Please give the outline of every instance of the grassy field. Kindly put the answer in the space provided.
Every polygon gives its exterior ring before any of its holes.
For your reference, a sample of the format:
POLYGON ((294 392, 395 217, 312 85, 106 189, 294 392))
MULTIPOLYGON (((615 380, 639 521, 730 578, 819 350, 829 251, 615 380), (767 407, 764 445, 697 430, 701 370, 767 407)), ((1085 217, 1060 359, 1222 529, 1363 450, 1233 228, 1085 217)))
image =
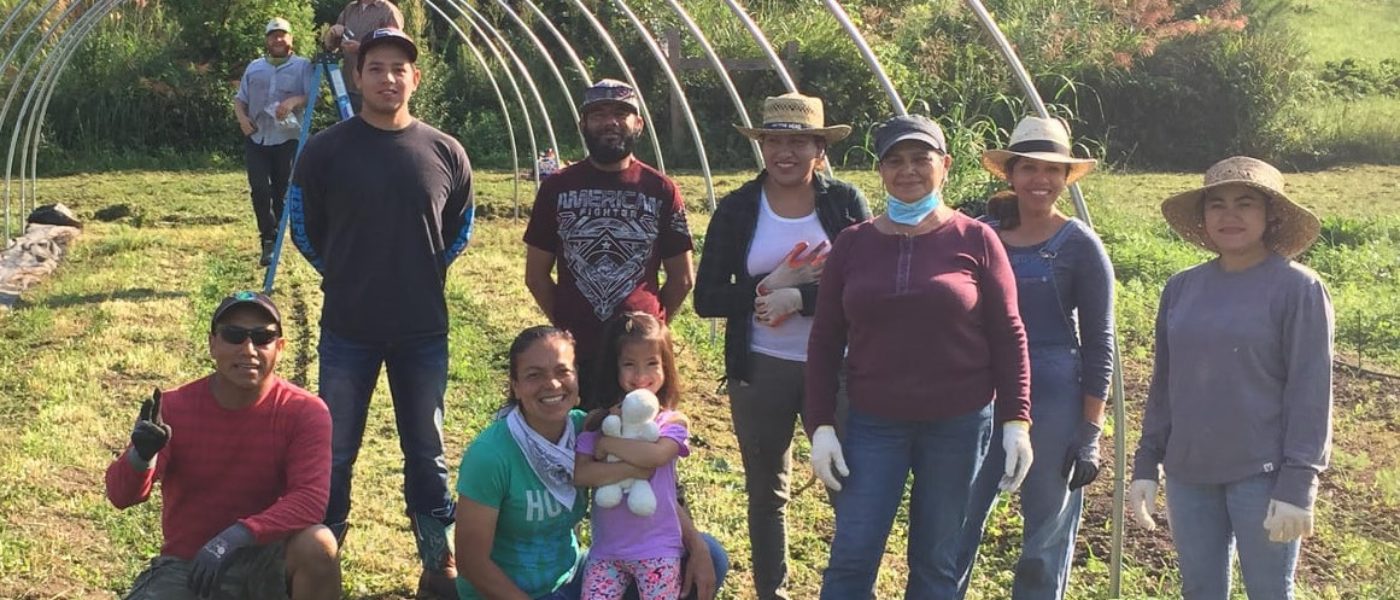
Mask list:
MULTIPOLYGON (((1316 69, 1329 62, 1355 58, 1368 66, 1386 59, 1400 60, 1400 0, 1293 0, 1284 14, 1286 22, 1296 30, 1308 48, 1310 61, 1316 69)), ((1325 164, 1344 162, 1365 162, 1379 164, 1400 164, 1400 98, 1378 95, 1359 98, 1328 97, 1315 99, 1300 116, 1308 132, 1308 143, 1324 155, 1318 158, 1325 164)))
MULTIPOLYGON (((84 215, 114 204, 129 204, 132 215, 114 223, 91 222, 55 278, 26 293, 18 309, 0 316, 0 549, 0 598, 108 597, 123 590, 160 544, 158 501, 126 511, 113 510, 102 494, 102 472, 125 442, 140 401, 152 386, 171 386, 207 373, 206 318, 218 298, 232 289, 258 286, 255 239, 241 172, 124 172, 45 179, 38 184, 43 201, 63 201, 84 215)), ((1324 478, 1317 535, 1306 547, 1301 572, 1303 598, 1400 598, 1400 405, 1396 381, 1340 370, 1334 467, 1324 478)), ((452 269, 447 293, 453 319, 446 430, 450 466, 503 399, 504 352, 515 331, 542 320, 522 284, 521 221, 514 219, 508 174, 478 174, 484 218, 472 245, 452 269)), ((1395 338, 1379 337, 1365 350, 1347 350, 1340 324, 1356 320, 1353 336, 1400 327, 1395 305, 1400 256, 1400 167, 1352 167, 1289 177, 1294 196, 1328 218, 1328 242, 1308 255, 1308 263, 1326 276, 1338 302, 1339 352, 1349 362, 1395 370, 1395 338)), ((1162 197, 1197 183, 1198 174, 1112 174, 1087 179, 1088 200, 1119 271, 1131 440, 1151 354, 1144 341, 1163 277, 1203 256, 1171 239, 1154 208, 1162 197)), ((721 345, 711 337, 711 325, 686 312, 676 324, 688 392, 683 406, 694 422, 696 451, 682 464, 699 524, 723 541, 735 564, 722 598, 751 597, 740 463, 726 405, 714 386, 722 370, 721 345)), ((354 493, 353 527, 344 557, 346 595, 357 598, 396 598, 410 595, 418 569, 401 501, 400 456, 383 386, 370 415, 354 493)), ((315 343, 321 298, 315 273, 295 254, 285 260, 276 295, 288 317, 290 343, 279 372, 314 391, 317 387, 315 343)), ((831 512, 815 487, 796 497, 790 509, 795 597, 814 598, 831 536, 831 512)), ((1106 598, 1110 493, 1107 477, 1092 485, 1070 598, 1106 598)), ((1128 530, 1125 597, 1164 598, 1178 595, 1168 533, 1128 530)), ((1003 507, 987 538, 988 556, 975 576, 974 598, 1004 598, 1019 537, 1016 516, 1003 507)), ((884 559, 878 596, 897 597, 903 584, 905 531, 897 525, 884 559)), ((870 173, 842 173, 875 197, 877 184, 870 173)), ((680 177, 688 199, 705 197, 698 177, 680 177)), ((716 178, 721 193, 747 178, 745 173, 725 173, 716 178)), ((709 219, 693 199, 692 225, 699 238, 709 219)), ((794 479, 805 482, 809 470, 800 465, 794 479)))
POLYGON ((1288 19, 1298 29, 1309 46, 1313 59, 1317 64, 1347 58, 1365 58, 1369 60, 1400 59, 1400 5, 1400 0, 1294 0, 1288 19))

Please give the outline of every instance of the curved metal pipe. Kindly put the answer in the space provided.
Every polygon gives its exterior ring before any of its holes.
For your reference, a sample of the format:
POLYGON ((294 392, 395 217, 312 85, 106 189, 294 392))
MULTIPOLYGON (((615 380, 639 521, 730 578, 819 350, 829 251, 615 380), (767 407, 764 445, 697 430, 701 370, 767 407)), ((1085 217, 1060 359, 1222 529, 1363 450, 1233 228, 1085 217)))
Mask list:
POLYGON ((793 79, 768 39, 761 29, 743 7, 735 0, 724 0, 727 7, 743 24, 751 37, 762 51, 772 67, 777 73, 788 92, 797 93, 798 89, 793 79))
POLYGON ((571 44, 557 27, 553 25, 551 18, 547 15, 531 0, 523 0, 524 3, 546 27, 556 41, 565 51, 574 67, 585 80, 585 86, 591 85, 594 80, 588 69, 581 60, 571 44))
MULTIPOLYGON (((83 4, 76 2, 71 4, 51 23, 17 72, 14 81, 3 105, 0 109, 0 127, 4 124, 10 108, 30 66, 35 58, 40 55, 59 26, 67 20, 72 11, 83 4)), ((5 206, 4 217, 5 239, 9 240, 11 217, 11 194, 14 152, 17 142, 23 116, 22 111, 16 119, 9 151, 4 179, 4 198, 5 206)), ((39 14, 17 41, 4 62, 0 62, 0 69, 6 68, 10 56, 17 51, 24 38, 28 36, 47 12, 39 14)), ((30 95, 26 94, 26 106, 30 95)), ((52 1, 49 6, 54 6, 52 1)))
MULTIPOLYGON (((503 64, 503 68, 509 69, 511 64, 518 70, 531 94, 544 121, 545 127, 550 143, 550 147, 555 149, 559 147, 552 121, 549 115, 548 109, 529 69, 511 47, 508 41, 493 24, 488 21, 482 14, 464 0, 459 0, 455 2, 471 13, 479 27, 472 25, 479 35, 494 49, 496 43, 500 44, 511 60, 503 64), (492 42, 493 37, 497 42, 492 42)), ((537 169, 538 161, 532 161, 537 169)), ((539 174, 536 170, 536 182, 539 174)), ((535 159, 540 155, 536 154, 535 159)))
MULTIPOLYGON (((1123 379, 1121 353, 1115 343, 1112 382, 1115 454, 1115 472, 1113 496, 1109 595, 1116 598, 1121 594, 1121 577, 1123 557, 1124 506, 1125 502, 1126 429, 1125 388, 1123 379)), ((1039 116, 1043 118, 1051 117, 1031 77, 1009 42, 991 15, 979 0, 966 0, 967 5, 993 39, 994 44, 1006 60, 1025 95, 1039 116)), ((1074 203, 1077 216, 1092 228, 1092 221, 1081 189, 1077 183, 1068 186, 1074 203)))
MULTIPOLYGON (((12 60, 19 52, 23 45, 24 40, 34 31, 56 4, 58 0, 50 0, 49 4, 45 6, 36 14, 10 47, 3 59, 0 59, 0 77, 8 72, 8 67, 12 60)), ((12 203, 10 196, 10 182, 7 176, 5 181, 3 230, 0 234, 0 240, 4 240, 0 248, 7 246, 10 239, 10 228, 12 203)), ((8 30, 18 18, 23 8, 28 5, 28 0, 22 0, 9 15, 0 30, 0 34, 8 30)), ((23 82, 23 71, 16 73, 15 79, 11 85, 13 91, 23 82)), ((8 102, 5 110, 0 112, 0 131, 4 131, 5 115, 8 111, 8 102)), ((18 118, 14 127, 20 127, 18 118)), ((9 94, 13 97, 14 91, 9 94)))
MULTIPOLYGON (((992 38, 996 47, 1006 60, 1023 92, 1038 116, 1046 119, 1051 117, 1031 77, 1011 45, 991 15, 979 0, 967 0, 967 4, 992 38)), ((1073 199, 1077 215, 1092 227, 1092 223, 1080 188, 1076 182, 1068 187, 1073 199)))
POLYGON ((702 136, 682 84, 670 66, 654 37, 624 0, 614 0, 634 26, 653 55, 669 83, 671 90, 678 100, 697 150, 705 183, 709 210, 713 213, 716 201, 711 172, 702 136))
POLYGON ((825 6, 846 32, 881 85, 893 106, 896 115, 905 115, 907 111, 902 99, 884 70, 882 65, 871 49, 861 33, 852 22, 842 6, 835 0, 823 0, 825 6))
MULTIPOLYGON (((48 14, 56 5, 59 0, 50 0, 49 4, 36 14, 30 22, 13 43, 3 59, 0 59, 0 75, 4 74, 13 58, 18 54, 23 45, 24 41, 43 20, 44 16, 48 14)), ((15 9, 7 19, 4 26, 6 30, 18 16, 22 8, 27 4, 28 0, 24 1, 15 9)), ((0 126, 4 121, 0 116, 0 126)), ((0 34, 4 33, 4 29, 0 29, 0 34)), ((16 74, 17 80, 20 78, 20 74, 16 74)))
MULTIPOLYGON (((799 91, 794 80, 768 39, 761 29, 743 7, 735 0, 724 0, 726 5, 734 16, 743 24, 755 43, 761 50, 772 68, 777 73, 785 88, 790 93, 798 93, 799 91)), ((825 163, 825 172, 828 177, 834 176, 832 161, 828 159, 825 163)))
MULTIPOLYGON (((19 0, 18 4, 13 8, 3 24, 0 24, 0 40, 5 34, 23 11, 31 0, 19 0)), ((3 73, 3 69, 0 69, 0 73, 3 73)))
POLYGON ((621 66, 624 76, 637 93, 641 115, 646 123, 645 129, 649 136, 656 156, 657 168, 664 174, 666 170, 664 160, 655 125, 650 113, 642 90, 635 78, 631 68, 610 34, 592 11, 586 6, 582 0, 572 0, 573 4, 583 15, 603 42, 616 62, 621 66))
POLYGON ((29 124, 21 146, 20 171, 21 213, 24 209, 25 185, 27 178, 29 187, 30 211, 38 204, 37 185, 37 170, 39 149, 42 138, 42 124, 46 116, 48 107, 61 76, 82 44, 103 19, 121 4, 120 0, 107 3, 105 7, 91 11, 83 16, 97 12, 97 16, 71 28, 63 33, 53 54, 56 59, 40 89, 36 109, 30 112, 29 124), (25 174, 26 160, 29 165, 29 174, 25 174))
MULTIPOLYGON (((509 64, 495 47, 491 39, 457 4, 457 0, 447 0, 447 4, 453 7, 481 38, 488 50, 500 65, 522 113, 528 135, 527 139, 531 148, 530 161, 530 169, 535 175, 532 182, 533 187, 537 192, 539 183, 537 158, 539 154, 536 136, 528 105, 509 64)), ((518 217, 519 209, 517 204, 516 211, 518 217)), ((462 38, 470 44, 469 40, 462 38)))
MULTIPOLYGON (((494 0, 497 5, 506 13, 511 20, 528 38, 542 57, 559 85, 565 97, 568 109, 576 125, 580 121, 580 117, 577 111, 576 104, 567 82, 557 64, 547 48, 543 43, 505 0, 494 0)), ((581 148, 587 147, 581 131, 577 131, 581 148)), ((556 152, 562 153, 562 149, 556 145, 556 152)), ((579 129, 575 124, 574 129, 579 129)))
MULTIPOLYGON (((520 173, 518 150, 516 142, 516 132, 509 114, 509 108, 501 89, 485 58, 470 40, 464 31, 439 7, 431 0, 424 0, 425 4, 440 16, 455 31, 484 71, 498 100, 503 118, 508 130, 508 138, 510 143, 514 174, 520 173)), ((519 179, 517 175, 512 178, 515 215, 518 219, 520 212, 519 187, 519 179)))
MULTIPOLYGON (((665 0, 671 9, 684 23, 700 45, 712 67, 720 78, 735 108, 744 127, 752 129, 752 124, 742 100, 722 61, 715 51, 703 31, 691 16, 677 0, 665 0)), ((763 169, 765 165, 761 150, 757 141, 750 138, 749 142, 759 169, 763 169)), ((680 53, 682 48, 674 48, 672 52, 680 53)))
POLYGON ((78 31, 90 22, 80 17, 74 24, 60 33, 52 48, 41 62, 25 94, 25 100, 16 116, 12 134, 18 135, 20 131, 24 131, 19 147, 18 192, 18 214, 25 215, 37 204, 30 192, 34 187, 28 177, 26 167, 29 162, 28 150, 34 130, 35 118, 38 112, 37 108, 47 90, 54 66, 60 62, 78 31), (33 103, 37 110, 27 110, 27 106, 31 103, 31 98, 38 98, 33 103))

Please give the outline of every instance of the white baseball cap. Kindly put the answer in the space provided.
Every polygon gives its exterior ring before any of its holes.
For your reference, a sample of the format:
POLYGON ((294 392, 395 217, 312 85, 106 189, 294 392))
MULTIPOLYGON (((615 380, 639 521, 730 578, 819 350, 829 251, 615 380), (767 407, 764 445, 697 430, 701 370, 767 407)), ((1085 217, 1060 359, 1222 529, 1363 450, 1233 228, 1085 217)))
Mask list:
POLYGON ((291 25, 286 19, 278 17, 270 20, 265 27, 265 35, 273 33, 275 31, 281 31, 290 33, 291 29, 291 25))

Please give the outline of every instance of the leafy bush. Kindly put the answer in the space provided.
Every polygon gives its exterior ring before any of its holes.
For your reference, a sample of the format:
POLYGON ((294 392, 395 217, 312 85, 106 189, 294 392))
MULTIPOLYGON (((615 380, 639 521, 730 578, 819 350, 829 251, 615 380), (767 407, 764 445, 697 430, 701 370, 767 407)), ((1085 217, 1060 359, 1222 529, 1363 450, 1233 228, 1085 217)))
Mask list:
POLYGON ((1353 98, 1376 94, 1391 96, 1400 96, 1400 61, 1393 59, 1384 59, 1374 63, 1354 58, 1348 58, 1340 61, 1327 61, 1318 76, 1320 87, 1327 93, 1337 96, 1353 98))
POLYGON ((1222 32, 1176 40, 1163 44, 1131 70, 1106 72, 1088 84, 1099 92, 1101 112, 1084 118, 1094 125, 1093 134, 1109 139, 1116 150, 1137 164, 1199 170, 1228 155, 1245 154, 1275 161, 1304 134, 1296 130, 1300 96, 1308 81, 1303 73, 1304 54, 1289 31, 1267 30, 1238 34, 1222 32))

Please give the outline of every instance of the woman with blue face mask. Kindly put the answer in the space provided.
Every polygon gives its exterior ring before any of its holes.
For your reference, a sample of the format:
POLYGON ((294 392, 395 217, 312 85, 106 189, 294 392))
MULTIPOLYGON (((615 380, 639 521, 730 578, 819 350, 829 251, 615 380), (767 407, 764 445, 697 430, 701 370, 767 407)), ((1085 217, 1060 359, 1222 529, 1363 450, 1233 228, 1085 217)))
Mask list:
POLYGON ((995 230, 947 207, 941 193, 951 162, 941 128, 929 118, 914 115, 889 118, 875 131, 878 169, 887 194, 885 214, 847 229, 837 237, 822 274, 808 351, 803 422, 812 442, 811 460, 814 471, 834 493, 835 532, 821 593, 823 599, 863 598, 869 596, 908 477, 914 475, 909 508, 906 599, 949 598, 958 594, 957 543, 974 481, 996 429, 1001 430, 1005 460, 999 465, 1001 489, 1016 489, 1031 465, 1029 375, 1026 335, 1018 313, 1015 277, 995 230), (838 373, 844 357, 850 408, 842 439, 835 432, 838 373))

